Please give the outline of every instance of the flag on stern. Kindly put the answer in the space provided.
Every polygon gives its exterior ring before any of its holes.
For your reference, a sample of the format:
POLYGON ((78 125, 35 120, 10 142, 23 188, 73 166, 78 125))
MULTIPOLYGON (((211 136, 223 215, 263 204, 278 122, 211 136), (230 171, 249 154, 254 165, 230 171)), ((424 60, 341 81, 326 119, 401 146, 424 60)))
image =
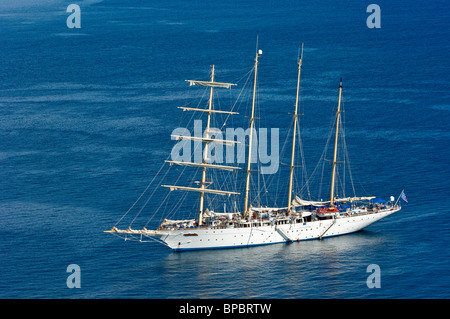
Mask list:
POLYGON ((404 191, 402 191, 401 196, 400 194, 401 199, 405 201, 407 204, 408 202, 406 195, 404 191))

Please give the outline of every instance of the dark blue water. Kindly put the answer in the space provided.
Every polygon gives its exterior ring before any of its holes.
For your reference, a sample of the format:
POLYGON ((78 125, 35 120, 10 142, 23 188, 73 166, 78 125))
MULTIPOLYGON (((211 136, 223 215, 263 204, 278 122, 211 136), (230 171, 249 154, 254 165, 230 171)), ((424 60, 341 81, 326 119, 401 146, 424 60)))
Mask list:
MULTIPOLYGON (((91 1, 81 3, 81 30, 66 27, 68 1, 48 1, 38 4, 32 1, 0 2, 0 298, 450 298, 449 212, 450 104, 450 9, 447 1, 377 1, 381 9, 381 29, 368 29, 366 8, 371 2, 237 1, 91 1), (347 138, 353 172, 368 192, 387 198, 405 189, 410 204, 401 211, 355 234, 323 240, 232 250, 174 253, 159 244, 125 241, 105 233, 130 207, 170 153, 173 143, 169 137, 185 115, 175 107, 185 105, 188 97, 185 79, 207 79, 211 64, 216 66, 218 81, 236 81, 252 68, 257 34, 263 54, 259 65, 261 117, 267 127, 279 127, 285 135, 295 97, 298 46, 305 43, 302 77, 302 127, 306 163, 313 168, 325 142, 324 137, 336 100, 339 77, 343 76, 347 138), (66 285, 68 264, 81 266, 81 289, 69 289, 66 285), (368 289, 366 268, 373 263, 381 268, 381 288, 368 289)), ((153 212, 143 211, 145 221, 153 212)))

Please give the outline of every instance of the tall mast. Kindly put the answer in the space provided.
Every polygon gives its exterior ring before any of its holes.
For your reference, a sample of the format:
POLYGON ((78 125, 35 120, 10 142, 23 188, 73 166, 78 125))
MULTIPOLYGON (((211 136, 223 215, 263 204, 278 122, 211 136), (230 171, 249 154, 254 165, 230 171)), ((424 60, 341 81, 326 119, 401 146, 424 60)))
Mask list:
POLYGON ((208 112, 207 122, 204 136, 200 137, 188 135, 189 136, 178 135, 172 134, 172 139, 179 140, 187 140, 200 141, 205 144, 203 150, 202 163, 198 163, 170 160, 165 161, 172 165, 176 165, 196 167, 202 167, 202 177, 200 187, 190 187, 174 185, 160 185, 163 187, 169 188, 171 191, 176 190, 200 192, 199 216, 198 221, 200 227, 203 223, 203 217, 205 193, 224 196, 239 195, 239 193, 231 191, 226 191, 208 188, 206 186, 206 169, 215 169, 231 171, 239 169, 241 168, 231 166, 208 163, 208 149, 209 143, 213 143, 229 145, 233 145, 240 142, 232 140, 226 140, 214 138, 211 137, 210 127, 211 121, 211 115, 216 113, 229 114, 239 114, 235 112, 222 110, 213 110, 213 99, 214 87, 219 88, 226 88, 228 89, 237 84, 220 82, 214 82, 215 69, 213 64, 211 72, 211 81, 185 80, 192 86, 205 86, 210 87, 210 94, 208 108, 178 107, 184 111, 204 112, 208 112))
POLYGON ((298 109, 299 92, 300 82, 301 69, 303 53, 303 44, 302 42, 301 54, 299 59, 298 60, 298 73, 297 90, 295 106, 294 119, 293 135, 292 148, 291 156, 290 175, 288 194, 288 200, 287 209, 289 213, 291 206, 292 193, 293 183, 294 164, 295 150, 296 136, 298 109))
POLYGON ((332 168, 331 192, 330 199, 330 205, 334 205, 334 197, 335 179, 336 169, 337 149, 338 135, 340 116, 341 111, 340 110, 341 99, 342 87, 342 78, 340 79, 339 94, 338 105, 336 118, 336 122, 335 139, 334 152, 332 168))
POLYGON ((254 118, 255 100, 256 92, 257 76, 258 58, 262 53, 262 51, 257 49, 255 60, 254 73, 254 80, 253 93, 252 108, 250 120, 249 146, 248 149, 248 158, 246 178, 245 203, 244 201, 244 217, 248 216, 249 212, 248 202, 249 200, 249 193, 250 171, 251 162, 252 146, 252 139, 254 124, 254 118))
MULTIPOLYGON (((200 199, 199 214, 198 223, 201 227, 203 220, 203 216, 202 218, 203 213, 204 199, 205 192, 201 190, 200 195, 200 199)), ((205 132, 205 138, 208 139, 209 137, 210 122, 211 116, 211 112, 208 112, 207 121, 205 132)), ((205 189, 206 177, 206 166, 203 166, 202 171, 202 176, 200 189, 205 189)), ((207 160, 208 146, 209 142, 205 140, 205 144, 203 156, 203 164, 206 164, 207 160)), ((212 110, 213 94, 213 86, 210 87, 210 92, 209 105, 208 110, 210 111, 212 110)), ((214 77, 215 69, 213 64, 211 74, 211 82, 214 82, 214 77)))

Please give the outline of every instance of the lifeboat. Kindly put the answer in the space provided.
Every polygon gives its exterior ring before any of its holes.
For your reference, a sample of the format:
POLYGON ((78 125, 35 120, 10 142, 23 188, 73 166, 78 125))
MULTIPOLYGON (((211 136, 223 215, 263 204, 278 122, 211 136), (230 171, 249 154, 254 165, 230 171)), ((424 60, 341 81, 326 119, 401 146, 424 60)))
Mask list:
POLYGON ((339 215, 340 212, 339 211, 337 208, 338 207, 323 207, 325 208, 321 208, 317 209, 317 215, 320 217, 330 217, 339 215))

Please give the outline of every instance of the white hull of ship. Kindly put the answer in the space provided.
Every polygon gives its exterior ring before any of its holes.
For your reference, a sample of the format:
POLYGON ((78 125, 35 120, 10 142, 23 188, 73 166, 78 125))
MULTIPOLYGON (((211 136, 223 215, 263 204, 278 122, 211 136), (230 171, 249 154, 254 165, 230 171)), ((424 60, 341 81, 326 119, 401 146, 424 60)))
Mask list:
POLYGON ((267 225, 246 227, 230 228, 196 228, 176 230, 148 231, 148 233, 143 235, 155 238, 175 251, 195 250, 204 249, 218 249, 243 247, 281 243, 296 241, 319 239, 347 234, 359 231, 377 221, 399 210, 392 208, 393 209, 383 210, 376 213, 371 213, 353 216, 339 217, 332 219, 317 220, 308 222, 289 223, 278 225, 267 225))

